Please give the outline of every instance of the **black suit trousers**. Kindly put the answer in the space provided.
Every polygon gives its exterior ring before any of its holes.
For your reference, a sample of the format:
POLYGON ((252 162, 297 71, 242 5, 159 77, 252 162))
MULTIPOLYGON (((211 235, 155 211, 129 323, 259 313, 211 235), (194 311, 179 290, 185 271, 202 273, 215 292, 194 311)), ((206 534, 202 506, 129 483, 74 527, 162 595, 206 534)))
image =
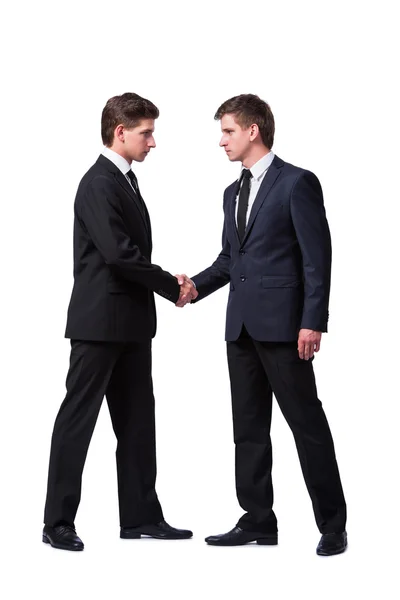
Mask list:
POLYGON ((231 386, 234 430, 236 487, 239 503, 246 512, 238 522, 238 526, 244 529, 273 533, 277 531, 277 520, 273 510, 273 489, 271 476, 272 462, 272 450, 270 434, 272 403, 272 394, 274 394, 285 418, 293 433, 303 474, 312 503, 317 525, 321 533, 341 532, 345 529, 346 517, 346 506, 339 474, 331 432, 321 403, 318 399, 312 362, 299 359, 296 342, 260 342, 253 340, 244 328, 238 341, 226 343, 231 386))
POLYGON ((154 400, 151 370, 151 341, 140 343, 91 342, 71 340, 70 366, 66 382, 67 392, 56 419, 52 438, 44 522, 51 526, 62 523, 73 525, 80 500, 82 474, 89 445, 104 396, 106 396, 117 442, 116 454, 120 517, 120 524, 127 527, 159 522, 162 518, 162 511, 155 490, 156 468, 154 400))

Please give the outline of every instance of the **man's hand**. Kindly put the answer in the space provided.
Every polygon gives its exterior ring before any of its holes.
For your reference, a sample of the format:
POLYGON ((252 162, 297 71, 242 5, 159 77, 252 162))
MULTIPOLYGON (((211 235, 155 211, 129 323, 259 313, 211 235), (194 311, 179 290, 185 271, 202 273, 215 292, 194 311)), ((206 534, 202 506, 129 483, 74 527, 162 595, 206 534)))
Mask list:
POLYGON ((178 279, 178 282, 181 287, 179 300, 176 304, 177 307, 183 307, 193 299, 197 298, 198 294, 193 282, 187 275, 183 274, 174 276, 178 279))
POLYGON ((321 340, 322 333, 320 332, 308 329, 302 329, 299 331, 298 342, 298 346, 299 358, 307 360, 313 356, 314 352, 318 352, 320 348, 321 340))

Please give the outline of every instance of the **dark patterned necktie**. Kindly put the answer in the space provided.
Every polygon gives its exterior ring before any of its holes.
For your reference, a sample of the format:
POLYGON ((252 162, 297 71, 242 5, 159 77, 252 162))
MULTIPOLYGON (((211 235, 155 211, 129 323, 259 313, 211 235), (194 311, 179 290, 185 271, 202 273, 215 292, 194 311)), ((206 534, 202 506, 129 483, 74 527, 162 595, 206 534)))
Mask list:
POLYGON ((144 214, 144 202, 139 189, 137 179, 134 173, 130 170, 126 173, 126 174, 135 192, 137 197, 138 197, 141 208, 144 214))
POLYGON ((137 193, 139 195, 138 181, 134 173, 130 170, 126 173, 126 174, 136 194, 137 193))

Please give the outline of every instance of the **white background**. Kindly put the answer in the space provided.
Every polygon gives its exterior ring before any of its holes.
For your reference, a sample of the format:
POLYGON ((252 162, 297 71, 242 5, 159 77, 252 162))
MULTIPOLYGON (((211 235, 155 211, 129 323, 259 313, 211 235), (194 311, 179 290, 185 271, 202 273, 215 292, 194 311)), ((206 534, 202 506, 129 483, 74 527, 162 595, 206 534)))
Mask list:
POLYGON ((3 598, 120 598, 124 597, 171 598, 333 598, 396 597, 399 529, 398 461, 399 229, 398 224, 399 100, 395 85, 398 78, 398 27, 394 18, 395 2, 257 2, 92 2, 15 2, 2 10, 1 179, 1 530, 2 553, 0 586, 3 598), (205 545, 204 536, 230 530, 241 514, 234 490, 234 453, 224 335, 227 287, 197 305, 180 310, 158 297, 158 334, 154 342, 154 380, 157 406, 158 492, 170 524, 194 529, 194 539, 182 542, 120 541, 113 436, 106 404, 101 411, 85 467, 82 500, 75 525, 86 546, 83 554, 55 551, 40 542, 51 430, 64 393, 70 343, 62 338, 72 282, 72 240, 73 202, 78 182, 100 153, 100 113, 108 97, 128 91, 150 98, 161 110, 156 126, 157 147, 136 170, 152 218, 155 262, 171 272, 194 274, 211 264, 220 250, 223 189, 237 177, 239 164, 230 164, 218 146, 220 130, 212 115, 223 101, 238 93, 256 93, 270 103, 276 120, 275 152, 283 159, 316 172, 322 184, 334 245, 330 330, 314 363, 319 392, 331 426, 348 506, 349 550, 343 555, 326 559, 314 555, 319 536, 289 429, 275 404, 273 418, 275 504, 280 538, 278 547, 213 548, 205 545))

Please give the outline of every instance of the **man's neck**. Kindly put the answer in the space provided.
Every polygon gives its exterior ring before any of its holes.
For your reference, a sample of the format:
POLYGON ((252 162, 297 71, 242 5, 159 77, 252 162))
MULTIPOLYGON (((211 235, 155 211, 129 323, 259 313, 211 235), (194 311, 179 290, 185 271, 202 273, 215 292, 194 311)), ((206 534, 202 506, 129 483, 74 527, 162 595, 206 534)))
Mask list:
POLYGON ((113 146, 107 148, 110 150, 111 150, 122 157, 123 158, 131 165, 132 161, 133 160, 130 160, 128 156, 124 153, 123 148, 121 148, 116 145, 111 145, 113 146))
POLYGON ((254 148, 251 154, 244 159, 242 163, 245 168, 250 169, 260 160, 268 154, 270 153, 270 149, 269 149, 264 146, 258 148, 254 148))

